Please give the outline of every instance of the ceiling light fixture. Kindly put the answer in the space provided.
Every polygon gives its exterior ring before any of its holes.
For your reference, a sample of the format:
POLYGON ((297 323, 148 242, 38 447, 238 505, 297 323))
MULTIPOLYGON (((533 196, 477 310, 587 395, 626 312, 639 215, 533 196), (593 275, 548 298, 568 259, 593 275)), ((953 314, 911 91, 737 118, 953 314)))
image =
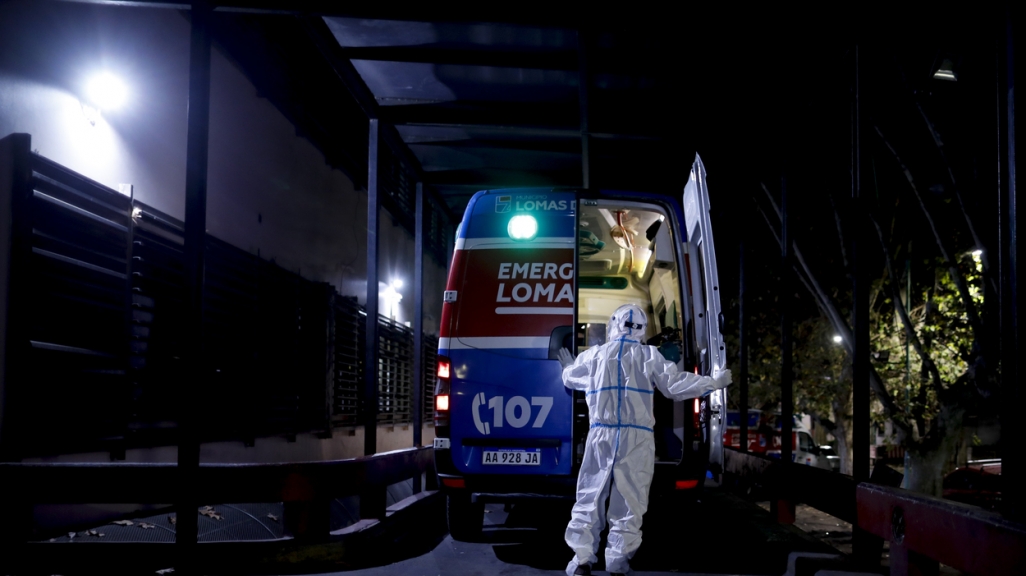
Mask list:
POLYGON ((944 59, 938 69, 934 72, 933 76, 935 79, 949 81, 957 81, 957 75, 954 69, 954 65, 950 59, 944 59))

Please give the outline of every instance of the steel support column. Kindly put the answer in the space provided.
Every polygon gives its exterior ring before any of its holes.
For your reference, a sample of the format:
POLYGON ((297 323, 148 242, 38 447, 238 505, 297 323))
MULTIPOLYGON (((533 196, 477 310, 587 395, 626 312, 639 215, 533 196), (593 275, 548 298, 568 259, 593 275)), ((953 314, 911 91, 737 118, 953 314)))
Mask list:
POLYGON ((422 430, 424 409, 423 404, 423 390, 425 383, 423 375, 423 320, 424 264, 424 226, 425 208, 423 183, 419 181, 416 186, 415 221, 415 252, 414 275, 414 311, 413 326, 414 340, 413 373, 414 377, 412 399, 413 447, 419 447, 422 443, 422 430))
POLYGON ((747 229, 747 210, 742 215, 741 237, 739 248, 739 318, 738 322, 739 338, 739 362, 740 366, 738 379, 739 391, 739 421, 740 449, 744 452, 748 452, 748 424, 749 394, 748 379, 749 375, 747 322, 746 265, 745 261, 747 229))
POLYGON ((791 438, 793 430, 793 381, 792 303, 793 299, 792 281, 793 273, 792 241, 790 226, 788 181, 786 173, 781 180, 781 250, 781 276, 779 294, 781 316, 781 462, 790 462, 792 458, 792 447, 791 438))
MULTIPOLYGON (((781 449, 780 456, 781 462, 791 462, 792 458, 793 408, 793 359, 792 314, 793 297, 792 278, 794 274, 792 240, 790 229, 788 184, 786 170, 788 147, 785 143, 784 161, 785 171, 781 179, 781 263, 779 299, 781 322, 781 369, 780 376, 781 398, 781 429, 780 433, 781 449)), ((777 522, 784 524, 793 524, 795 520, 795 502, 778 496, 771 503, 771 512, 777 522)))
POLYGON ((176 543, 178 554, 177 571, 189 574, 196 568, 193 561, 197 547, 198 525, 197 509, 200 504, 195 494, 200 460, 200 425, 198 392, 204 388, 203 333, 204 249, 206 230, 206 204, 210 102, 211 47, 209 31, 211 10, 205 1, 193 1, 192 6, 187 130, 186 199, 184 233, 184 258, 186 291, 184 332, 187 336, 183 351, 185 374, 179 385, 179 436, 177 466, 179 494, 176 504, 176 543))
POLYGON ((365 308, 366 316, 364 364, 364 388, 362 412, 364 423, 365 455, 376 454, 377 439, 379 351, 378 332, 378 301, 379 297, 378 274, 378 254, 379 240, 378 236, 379 210, 378 184, 379 132, 379 120, 374 118, 369 120, 368 137, 367 218, 367 291, 365 308))
POLYGON ((1026 519, 1026 493, 1023 488, 1026 477, 1026 456, 1022 442, 1017 439, 1013 432, 1021 419, 1017 413, 1023 399, 1023 370, 1019 359, 1020 347, 1026 338, 1021 317, 1025 308, 1019 280, 1018 255, 1020 251, 1018 230, 1023 214, 1018 210, 1017 195, 1022 183, 1017 177, 1025 173, 1019 168, 1023 158, 1016 155, 1024 131, 1016 131, 1016 108, 1024 99, 1023 91, 1015 92, 1017 79, 1026 77, 1022 71, 1025 63, 1022 44, 1022 18, 1009 7, 1005 17, 1004 67, 998 73, 1004 75, 1004 86, 999 86, 1001 103, 999 113, 1003 112, 1005 136, 1002 178, 1006 183, 1003 192, 1003 217, 1001 223, 1002 235, 1000 260, 1002 280, 1001 308, 1002 312, 1001 380, 1001 449, 1003 482, 1002 511, 1006 516, 1020 521, 1026 519))
POLYGON ((588 49, 588 35, 583 28, 578 30, 579 88, 579 100, 581 147, 582 185, 583 189, 589 189, 591 185, 590 154, 589 98, 589 90, 590 78, 587 55, 588 49))
POLYGON ((853 76, 851 99, 851 160, 852 204, 850 226, 852 265, 852 291, 853 297, 852 312, 853 338, 851 359, 853 379, 852 462, 853 477, 858 481, 867 481, 870 476, 869 443, 870 429, 870 390, 868 289, 869 284, 865 253, 869 245, 863 241, 866 221, 864 214, 864 203, 861 197, 861 163, 860 48, 857 44, 854 49, 853 76))

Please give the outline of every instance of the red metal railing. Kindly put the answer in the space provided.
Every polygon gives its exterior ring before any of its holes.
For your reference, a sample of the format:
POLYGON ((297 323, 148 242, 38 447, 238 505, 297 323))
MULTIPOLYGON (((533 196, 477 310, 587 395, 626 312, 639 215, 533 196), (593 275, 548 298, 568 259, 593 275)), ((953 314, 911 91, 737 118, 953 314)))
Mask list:
POLYGON ((883 540, 890 541, 890 572, 893 576, 936 574, 941 563, 966 573, 983 575, 1026 574, 1026 526, 1009 521, 998 514, 973 506, 909 492, 896 487, 894 473, 879 466, 870 482, 857 483, 852 477, 823 470, 744 453, 727 448, 725 460, 725 484, 742 487, 755 487, 769 493, 777 521, 793 524, 795 504, 803 503, 852 524, 855 556, 862 562, 878 568, 883 540))

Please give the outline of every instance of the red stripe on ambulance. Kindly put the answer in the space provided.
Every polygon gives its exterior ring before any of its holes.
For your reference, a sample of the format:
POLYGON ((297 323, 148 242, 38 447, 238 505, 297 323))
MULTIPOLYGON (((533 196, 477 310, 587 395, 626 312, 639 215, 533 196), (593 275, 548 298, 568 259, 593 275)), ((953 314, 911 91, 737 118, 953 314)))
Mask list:
POLYGON ((508 337, 541 336, 548 337, 555 327, 572 325, 574 306, 574 250, 564 248, 547 248, 529 250, 519 249, 456 250, 447 290, 458 290, 457 302, 443 304, 441 337, 480 337, 503 336, 508 337))

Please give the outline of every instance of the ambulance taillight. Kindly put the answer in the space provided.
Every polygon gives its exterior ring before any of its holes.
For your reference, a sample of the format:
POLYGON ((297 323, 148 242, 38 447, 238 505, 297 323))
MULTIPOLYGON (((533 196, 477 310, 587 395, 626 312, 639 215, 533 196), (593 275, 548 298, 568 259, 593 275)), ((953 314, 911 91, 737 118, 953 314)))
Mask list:
POLYGON ((437 357, 437 379, 435 389, 435 398, 433 418, 436 427, 449 425, 450 374, 451 362, 449 358, 444 356, 437 357))

